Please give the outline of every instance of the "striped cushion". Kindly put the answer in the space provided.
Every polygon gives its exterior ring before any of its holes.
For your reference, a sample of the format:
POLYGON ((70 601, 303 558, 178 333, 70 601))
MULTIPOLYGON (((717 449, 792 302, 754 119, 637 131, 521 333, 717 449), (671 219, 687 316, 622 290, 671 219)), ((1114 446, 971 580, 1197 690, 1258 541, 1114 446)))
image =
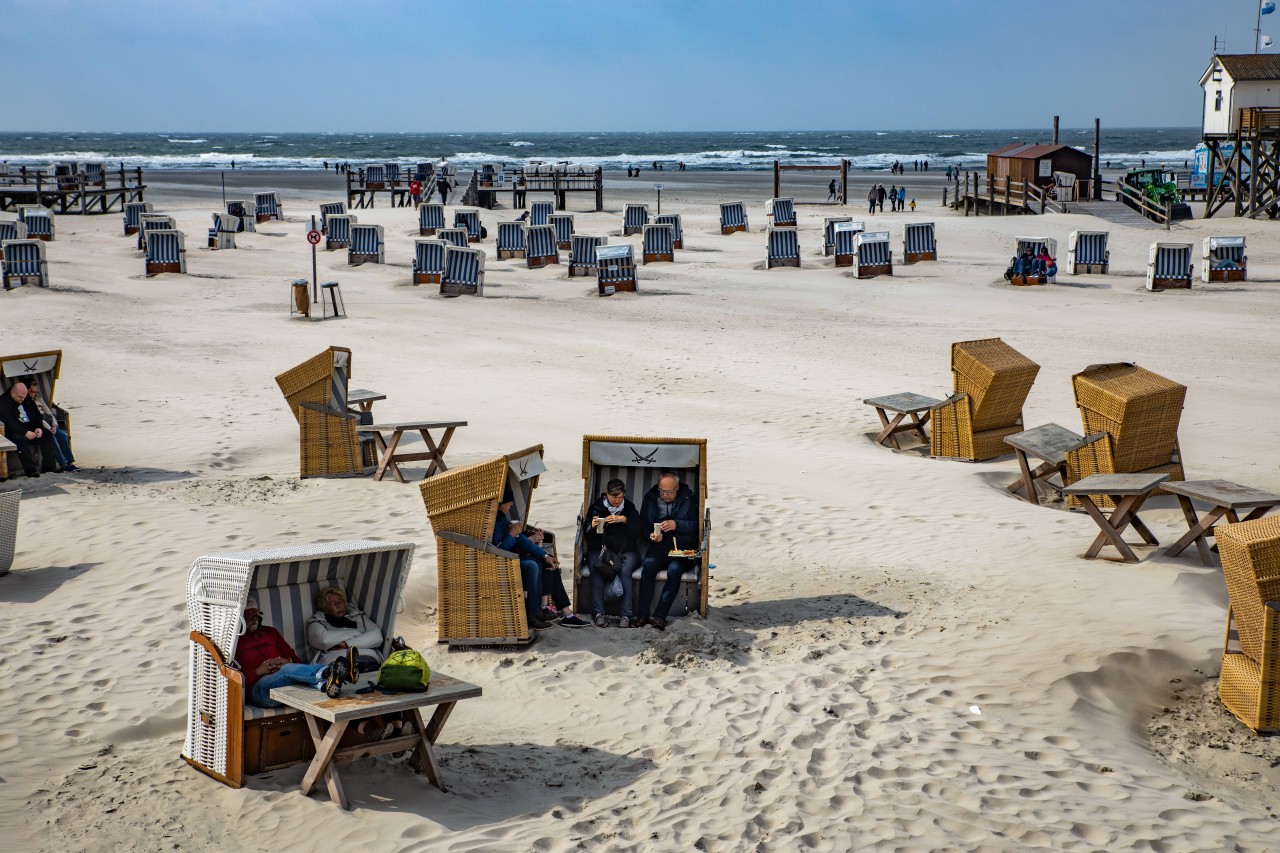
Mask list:
POLYGON ((447 283, 471 285, 478 284, 480 272, 484 269, 484 254, 479 250, 454 247, 450 246, 446 251, 443 275, 443 281, 447 283))
POLYGON ((772 212, 774 222, 780 224, 794 222, 796 217, 792 198, 778 198, 773 199, 772 212))
POLYGON ((173 230, 149 230, 147 234, 146 247, 146 260, 150 263, 172 264, 180 262, 183 249, 183 233, 173 230))
POLYGON ((14 276, 37 276, 42 274, 44 262, 44 242, 39 240, 6 241, 3 246, 4 252, 3 266, 7 275, 14 276))
POLYGON ((1155 278, 1186 278, 1190 275, 1191 255, 1191 250, 1190 246, 1182 247, 1159 245, 1153 264, 1155 278))
POLYGON ((720 222, 722 227, 735 227, 744 226, 747 220, 744 203, 739 202, 732 203, 722 203, 720 206, 720 222))
POLYGON ((371 165, 366 167, 365 172, 365 179, 366 183, 385 183, 387 179, 385 166, 380 165, 371 165))
POLYGON ((27 207, 22 213, 22 220, 26 227, 28 236, 46 236, 53 234, 53 218, 50 212, 43 210, 34 210, 27 207))
POLYGON ((660 225, 669 225, 672 229, 672 238, 674 242, 678 242, 682 241, 682 229, 681 218, 679 214, 661 214, 654 218, 654 223, 660 225))
POLYGON ((467 230, 464 228, 442 228, 437 233, 437 237, 447 243, 455 246, 459 248, 468 248, 468 243, 467 230))
POLYGON ((555 232, 556 238, 559 243, 570 242, 573 235, 574 223, 574 219, 572 215, 564 214, 552 214, 548 219, 548 223, 552 226, 555 232))
POLYGON ((420 228, 433 229, 441 229, 445 228, 444 212, 444 206, 440 204, 424 204, 419 205, 419 222, 420 228))
POLYGON ((601 237, 584 235, 574 235, 571 242, 570 265, 574 267, 587 268, 594 268, 596 264, 596 248, 600 245, 605 245, 605 238, 601 237))
POLYGON ((24 240, 28 238, 28 233, 25 224, 16 220, 0 220, 0 241, 19 240, 24 240))
POLYGON ((624 215, 624 228, 628 229, 635 228, 641 228, 648 223, 649 219, 648 215, 647 206, 636 204, 627 204, 624 215))
POLYGON ((336 203, 322 203, 320 206, 320 218, 322 230, 327 232, 328 228, 328 218, 333 215, 340 215, 346 213, 345 203, 340 202, 336 203))
POLYGON ((857 264, 862 265, 885 265, 890 263, 891 250, 887 240, 866 240, 859 242, 857 248, 857 264))
POLYGON ((643 250, 645 254, 672 254, 674 239, 672 225, 652 224, 644 226, 643 235, 643 250))
POLYGON ((499 251, 523 251, 525 247, 525 228, 522 222, 499 222, 496 240, 496 246, 499 251))
POLYGON ((444 268, 445 253, 447 244, 438 240, 418 240, 415 245, 415 258, 413 272, 421 274, 440 274, 444 268))
POLYGON ((382 250, 383 237, 382 226, 366 224, 356 224, 351 229, 351 243, 350 250, 351 254, 380 254, 382 250))
POLYGON ((931 253, 936 251, 934 228, 932 223, 924 224, 907 224, 904 229, 904 248, 906 253, 931 253))
POLYGON ((350 242, 352 229, 357 221, 355 216, 344 214, 330 214, 327 223, 327 235, 329 240, 337 242, 350 242))
POLYGON ((1108 237, 1107 233, 1080 233, 1077 238, 1075 250, 1075 259, 1077 263, 1086 264, 1101 264, 1106 260, 1108 237))
POLYGON ((545 225, 549 223, 549 217, 554 211, 554 207, 552 203, 548 202, 535 202, 530 206, 529 225, 545 225))
POLYGON ((124 223, 126 227, 135 228, 139 226, 140 218, 142 213, 148 213, 152 211, 152 207, 151 203, 141 202, 127 202, 124 207, 124 223))
POLYGON ((833 247, 835 244, 835 234, 839 225, 851 222, 851 217, 827 217, 824 223, 824 247, 833 247))
POLYGON ((771 228, 768 232, 768 257, 777 259, 799 258, 798 236, 795 228, 771 228))

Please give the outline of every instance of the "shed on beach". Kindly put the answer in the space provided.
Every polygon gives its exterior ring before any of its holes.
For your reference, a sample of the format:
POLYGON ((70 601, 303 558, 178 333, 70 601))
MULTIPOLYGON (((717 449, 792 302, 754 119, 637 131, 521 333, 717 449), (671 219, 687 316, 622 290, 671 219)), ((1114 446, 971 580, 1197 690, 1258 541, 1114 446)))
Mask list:
POLYGON ((1234 135, 1240 127, 1242 111, 1252 108, 1280 108, 1280 55, 1268 54, 1252 54, 1232 55, 1216 54, 1199 81, 1204 93, 1203 118, 1203 135, 1234 135))
POLYGON ((987 174, 998 181, 1007 177, 1015 185, 1020 185, 1024 181, 1040 186, 1051 186, 1055 183, 1054 174, 1060 172, 1074 175, 1078 183, 1087 186, 1092 174, 1092 155, 1066 145, 1052 144, 1013 143, 990 152, 987 156, 987 174))

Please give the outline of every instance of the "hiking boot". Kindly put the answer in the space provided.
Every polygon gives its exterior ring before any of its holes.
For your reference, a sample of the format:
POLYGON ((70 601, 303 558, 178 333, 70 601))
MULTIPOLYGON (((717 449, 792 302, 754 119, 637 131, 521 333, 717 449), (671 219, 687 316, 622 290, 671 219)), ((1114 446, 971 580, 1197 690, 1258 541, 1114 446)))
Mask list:
POLYGON ((657 616, 655 615, 652 620, 653 627, 661 631, 665 630, 668 624, 667 619, 661 616, 657 616))
POLYGON ((324 692, 331 698, 336 698, 341 694, 342 686, 346 683, 352 683, 351 675, 347 658, 341 657, 332 662, 324 672, 324 692))
POLYGON ((590 627, 591 623, 573 614, 569 614, 560 618, 557 623, 565 627, 576 628, 590 627))

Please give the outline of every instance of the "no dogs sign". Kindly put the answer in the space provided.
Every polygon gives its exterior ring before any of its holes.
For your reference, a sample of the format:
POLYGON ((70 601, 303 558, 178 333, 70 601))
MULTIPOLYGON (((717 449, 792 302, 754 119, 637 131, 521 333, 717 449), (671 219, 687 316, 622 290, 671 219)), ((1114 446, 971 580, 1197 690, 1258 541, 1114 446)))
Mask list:
POLYGON ((320 232, 315 230, 310 230, 307 234, 307 239, 310 244, 317 245, 321 240, 322 236, 320 232))

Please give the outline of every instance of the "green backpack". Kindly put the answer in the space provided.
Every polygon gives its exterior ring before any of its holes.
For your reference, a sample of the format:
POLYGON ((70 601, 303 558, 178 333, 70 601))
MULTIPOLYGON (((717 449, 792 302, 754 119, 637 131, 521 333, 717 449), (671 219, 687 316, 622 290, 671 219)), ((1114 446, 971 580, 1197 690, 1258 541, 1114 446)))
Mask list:
POLYGON ((380 667, 377 688, 381 690, 401 692, 425 692, 428 688, 430 669, 424 657, 418 651, 411 649, 404 649, 390 654, 380 667))

